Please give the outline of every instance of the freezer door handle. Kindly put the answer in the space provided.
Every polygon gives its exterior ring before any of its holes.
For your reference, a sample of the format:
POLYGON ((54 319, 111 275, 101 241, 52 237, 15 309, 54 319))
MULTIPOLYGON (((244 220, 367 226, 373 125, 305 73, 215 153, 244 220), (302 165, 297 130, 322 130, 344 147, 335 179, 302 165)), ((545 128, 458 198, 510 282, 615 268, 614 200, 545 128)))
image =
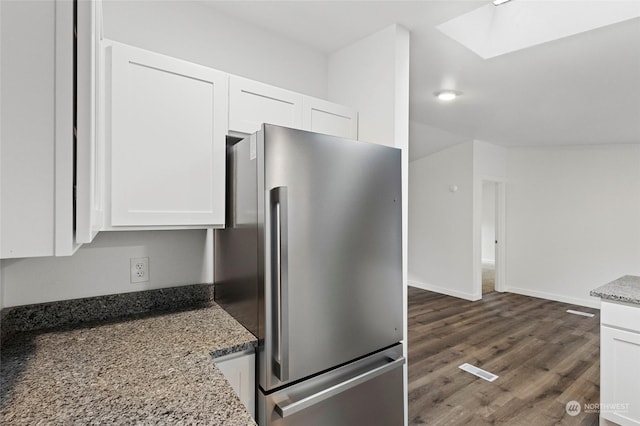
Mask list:
POLYGON ((295 402, 287 404, 275 404, 275 411, 283 418, 291 415, 305 409, 345 391, 401 366, 405 363, 405 357, 400 357, 396 359, 387 356, 386 359, 391 362, 366 372, 335 385, 295 402))
POLYGON ((272 224, 271 231, 272 251, 272 266, 273 276, 272 280, 274 300, 274 316, 276 334, 273 365, 275 374, 281 382, 289 381, 289 359, 288 294, 288 219, 287 186, 282 186, 270 189, 270 200, 272 224))

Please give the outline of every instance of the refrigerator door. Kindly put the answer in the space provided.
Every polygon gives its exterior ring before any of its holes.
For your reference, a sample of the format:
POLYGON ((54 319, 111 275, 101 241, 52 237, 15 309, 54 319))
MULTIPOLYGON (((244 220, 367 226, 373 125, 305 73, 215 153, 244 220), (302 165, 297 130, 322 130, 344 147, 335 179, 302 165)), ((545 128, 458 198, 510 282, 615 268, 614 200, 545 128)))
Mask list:
POLYGON ((401 205, 401 175, 400 150, 393 148, 265 124, 258 136, 258 155, 264 156, 264 171, 258 165, 258 180, 264 206, 264 228, 265 326, 264 346, 260 352, 261 364, 260 385, 267 391, 348 362, 399 342, 402 338, 401 205))
POLYGON ((324 374, 266 395, 260 390, 258 405, 258 424, 273 426, 348 426, 359 425, 376 426, 403 425, 403 393, 402 389, 403 377, 401 368, 405 361, 402 357, 402 347, 382 352, 324 374))

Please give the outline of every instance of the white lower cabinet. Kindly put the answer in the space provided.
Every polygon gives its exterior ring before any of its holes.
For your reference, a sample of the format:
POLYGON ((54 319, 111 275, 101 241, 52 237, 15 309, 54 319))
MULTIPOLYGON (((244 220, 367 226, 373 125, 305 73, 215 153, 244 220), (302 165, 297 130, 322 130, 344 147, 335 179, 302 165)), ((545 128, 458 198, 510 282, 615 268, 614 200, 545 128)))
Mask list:
POLYGON ((110 207, 107 211, 107 227, 125 227, 224 226, 225 142, 227 131, 227 93, 228 75, 217 70, 156 53, 120 44, 113 44, 107 52, 110 73, 107 78, 107 111, 108 131, 106 137, 108 173, 107 183, 110 207))
POLYGON ((236 353, 217 358, 214 360, 217 366, 223 374, 239 397, 241 401, 255 420, 256 391, 255 380, 255 354, 253 350, 236 353))
MULTIPOLYGON (((638 366, 640 359, 640 306, 607 302, 603 301, 601 308, 601 354, 600 415, 601 419, 621 425, 640 425, 640 370, 638 366)), ((603 421, 602 424, 611 424, 603 421)))

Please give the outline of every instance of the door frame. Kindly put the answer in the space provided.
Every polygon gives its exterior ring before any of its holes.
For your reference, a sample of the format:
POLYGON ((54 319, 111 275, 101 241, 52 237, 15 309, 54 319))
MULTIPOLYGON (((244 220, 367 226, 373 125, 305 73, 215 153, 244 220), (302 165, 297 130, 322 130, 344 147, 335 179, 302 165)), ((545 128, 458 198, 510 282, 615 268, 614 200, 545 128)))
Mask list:
POLYGON ((493 176, 478 176, 475 181, 474 189, 473 236, 474 243, 473 252, 473 258, 474 284, 473 288, 474 300, 478 300, 482 299, 482 238, 483 184, 489 182, 495 184, 495 237, 497 242, 495 249, 495 290, 498 292, 504 292, 506 288, 505 282, 506 272, 506 178, 493 176))

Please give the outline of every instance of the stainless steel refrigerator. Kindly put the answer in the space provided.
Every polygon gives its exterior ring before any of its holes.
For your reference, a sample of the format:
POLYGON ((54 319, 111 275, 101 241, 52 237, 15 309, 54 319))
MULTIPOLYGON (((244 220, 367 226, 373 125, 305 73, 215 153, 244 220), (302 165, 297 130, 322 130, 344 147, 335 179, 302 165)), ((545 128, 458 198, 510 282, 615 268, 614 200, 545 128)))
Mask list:
POLYGON ((398 149, 272 125, 263 125, 259 132, 227 147, 227 228, 215 232, 215 300, 258 338, 256 364, 257 420, 259 425, 382 425, 403 425, 402 322, 401 177, 401 153, 398 149))

